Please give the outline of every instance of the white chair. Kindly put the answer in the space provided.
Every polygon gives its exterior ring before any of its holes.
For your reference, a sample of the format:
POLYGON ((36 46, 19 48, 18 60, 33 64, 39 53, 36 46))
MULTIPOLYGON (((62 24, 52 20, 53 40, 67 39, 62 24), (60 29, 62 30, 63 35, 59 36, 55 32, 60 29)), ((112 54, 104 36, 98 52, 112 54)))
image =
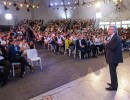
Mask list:
POLYGON ((52 50, 51 51, 55 50, 55 48, 52 44, 48 44, 48 50, 52 50))
POLYGON ((29 60, 31 64, 33 67, 33 62, 36 61, 40 61, 40 66, 42 70, 42 66, 41 57, 38 57, 38 54, 36 49, 30 49, 28 50, 27 51, 27 56, 28 62, 29 60))
POLYGON ((15 75, 15 69, 14 69, 16 65, 20 65, 20 63, 18 63, 12 62, 12 68, 13 78, 15 75))

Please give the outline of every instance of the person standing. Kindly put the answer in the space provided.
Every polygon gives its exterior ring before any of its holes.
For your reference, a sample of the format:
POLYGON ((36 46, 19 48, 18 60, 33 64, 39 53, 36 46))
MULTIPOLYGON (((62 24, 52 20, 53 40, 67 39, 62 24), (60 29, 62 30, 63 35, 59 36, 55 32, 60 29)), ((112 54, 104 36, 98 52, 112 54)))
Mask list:
POLYGON ((109 68, 110 72, 111 83, 108 83, 106 84, 110 86, 105 89, 111 91, 116 91, 118 88, 118 82, 116 69, 119 63, 123 63, 122 50, 121 38, 119 37, 117 27, 115 26, 110 26, 108 29, 108 35, 111 37, 109 38, 111 39, 107 40, 104 41, 105 45, 106 52, 105 53, 106 63, 109 64, 109 68))

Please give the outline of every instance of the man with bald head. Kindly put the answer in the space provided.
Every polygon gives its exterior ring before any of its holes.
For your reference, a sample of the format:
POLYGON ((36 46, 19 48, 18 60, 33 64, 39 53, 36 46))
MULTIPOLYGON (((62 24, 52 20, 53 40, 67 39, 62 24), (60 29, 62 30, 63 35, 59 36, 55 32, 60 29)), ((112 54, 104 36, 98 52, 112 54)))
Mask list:
POLYGON ((106 83, 110 86, 109 87, 105 89, 111 91, 116 91, 118 88, 118 81, 117 76, 116 69, 118 65, 118 63, 122 63, 123 62, 122 51, 122 47, 121 40, 118 34, 118 31, 116 26, 110 26, 108 29, 108 35, 110 36, 110 40, 108 42, 106 39, 105 43, 104 41, 106 49, 106 53, 105 55, 107 64, 109 64, 109 68, 110 72, 111 83, 106 83))

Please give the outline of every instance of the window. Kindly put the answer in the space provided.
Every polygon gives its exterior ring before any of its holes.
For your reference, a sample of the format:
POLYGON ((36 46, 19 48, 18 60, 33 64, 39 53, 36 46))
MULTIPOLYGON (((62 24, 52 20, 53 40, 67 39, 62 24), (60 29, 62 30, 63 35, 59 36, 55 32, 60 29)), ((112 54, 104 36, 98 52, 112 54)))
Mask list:
POLYGON ((104 29, 104 26, 102 25, 98 27, 104 29))
POLYGON ((116 25, 118 29, 119 27, 120 29, 121 25, 117 25, 116 25))
POLYGON ((109 24, 114 25, 115 25, 115 22, 112 22, 109 24))
POLYGON ((130 21, 122 21, 122 24, 130 24, 130 21))
POLYGON ((116 22, 116 26, 118 24, 121 24, 121 22, 116 22))
POLYGON ((122 25, 122 28, 127 28, 127 25, 122 25))
POLYGON ((98 24, 103 25, 110 24, 110 22, 101 22, 98 24))

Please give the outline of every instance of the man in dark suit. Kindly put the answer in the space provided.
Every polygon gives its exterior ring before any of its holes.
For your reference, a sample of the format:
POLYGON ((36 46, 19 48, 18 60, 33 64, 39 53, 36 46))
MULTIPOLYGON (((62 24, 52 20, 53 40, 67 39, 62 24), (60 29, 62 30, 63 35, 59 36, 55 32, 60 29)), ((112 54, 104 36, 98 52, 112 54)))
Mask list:
POLYGON ((7 60, 8 56, 7 58, 7 53, 4 47, 5 46, 0 45, 0 66, 3 66, 3 72, 0 71, 0 84, 1 82, 2 86, 5 86, 8 82, 9 75, 11 66, 10 62, 7 60))
POLYGON ((10 46, 9 51, 9 58, 11 62, 19 62, 21 65, 21 73, 20 77, 23 78, 24 76, 24 74, 26 66, 27 66, 32 70, 30 71, 35 71, 36 70, 33 66, 29 65, 25 58, 22 56, 21 55, 23 52, 22 48, 19 47, 19 40, 16 40, 13 45, 10 46))
POLYGON ((108 30, 108 34, 110 35, 110 39, 108 42, 107 39, 104 43, 106 44, 106 51, 105 58, 106 56, 106 61, 109 65, 110 72, 111 82, 112 83, 106 83, 110 86, 109 87, 105 89, 111 91, 117 90, 118 86, 118 81, 117 76, 116 69, 118 65, 118 63, 122 63, 123 62, 122 51, 122 46, 120 37, 118 35, 116 26, 110 26, 108 30))
POLYGON ((90 52, 87 46, 86 40, 81 37, 83 36, 79 35, 77 40, 76 41, 76 51, 80 50, 81 52, 81 59, 83 59, 85 54, 87 53, 89 58, 89 52, 90 52))

